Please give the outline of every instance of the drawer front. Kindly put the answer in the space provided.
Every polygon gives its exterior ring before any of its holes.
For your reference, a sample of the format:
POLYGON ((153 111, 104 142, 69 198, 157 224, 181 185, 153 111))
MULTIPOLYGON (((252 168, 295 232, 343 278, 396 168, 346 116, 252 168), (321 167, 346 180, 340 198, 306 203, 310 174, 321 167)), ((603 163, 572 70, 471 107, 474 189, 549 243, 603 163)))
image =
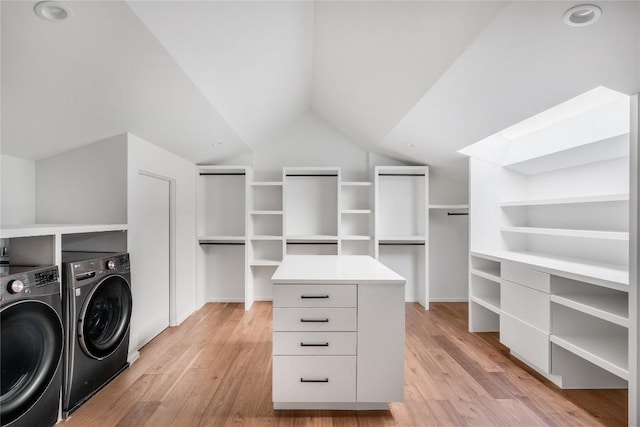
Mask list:
POLYGON ((550 293, 550 276, 549 274, 525 268, 519 267, 504 263, 501 263, 501 278, 506 280, 538 290, 543 292, 550 293))
POLYGON ((356 355, 356 332, 274 332, 273 337, 273 355, 356 355))
POLYGON ((532 365, 545 373, 550 373, 550 344, 549 335, 510 316, 504 313, 500 315, 500 341, 514 353, 524 359, 525 362, 532 365))
POLYGON ((356 356, 273 356, 273 402, 356 402, 356 356))
POLYGON ((550 331, 550 298, 549 294, 542 292, 504 280, 501 280, 501 310, 506 313, 547 333, 550 331))
POLYGON ((273 331, 340 331, 345 332, 356 331, 356 308, 273 308, 273 331))
POLYGON ((273 285, 273 307, 357 307, 357 285, 273 285))

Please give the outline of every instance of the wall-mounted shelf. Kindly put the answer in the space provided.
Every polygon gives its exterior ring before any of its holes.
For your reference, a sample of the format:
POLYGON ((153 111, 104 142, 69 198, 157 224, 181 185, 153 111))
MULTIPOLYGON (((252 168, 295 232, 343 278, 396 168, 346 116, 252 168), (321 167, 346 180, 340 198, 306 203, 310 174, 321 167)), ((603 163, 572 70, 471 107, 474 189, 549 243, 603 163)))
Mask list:
POLYGON ((345 235, 340 237, 342 240, 357 241, 369 241, 372 239, 371 236, 367 235, 345 235))
POLYGON ((629 241, 629 233, 627 232, 588 230, 559 229, 553 228, 529 227, 521 227, 503 226, 499 229, 503 232, 527 234, 552 236, 571 237, 591 239, 614 240, 625 241, 629 241))
POLYGON ((250 266, 254 267, 259 266, 279 266, 281 263, 281 261, 273 260, 259 259, 255 259, 250 262, 250 266))
POLYGON ((28 225, 4 225, 0 230, 0 238, 7 238, 30 237, 50 235, 74 234, 99 232, 122 231, 127 231, 127 224, 32 224, 28 225))
POLYGON ((217 236, 198 236, 198 242, 202 244, 229 244, 233 243, 238 244, 244 244, 245 240, 246 240, 244 236, 217 236))
POLYGON ((282 241, 284 238, 282 236, 276 235, 254 235, 250 237, 251 242, 252 241, 282 241))
POLYGON ((251 188, 252 187, 271 187, 275 186, 276 187, 281 186, 279 187, 283 186, 283 181, 264 181, 258 182, 260 181, 255 181, 250 183, 251 188))
POLYGON ((445 204, 439 205, 433 204, 435 205, 429 205, 429 209, 434 209, 439 210, 437 209, 447 210, 451 210, 466 209, 470 208, 468 204, 445 204))
POLYGON ((369 209, 346 209, 341 211, 342 214, 358 214, 367 215, 372 213, 373 212, 369 209))
POLYGON ((500 207, 518 207, 537 206, 560 205, 582 204, 601 203, 624 202, 629 202, 629 193, 620 193, 618 194, 608 194, 588 196, 555 198, 531 200, 520 200, 508 201, 500 203, 500 207))
POLYGON ((372 186, 372 183, 367 181, 344 181, 340 184, 345 187, 361 186, 368 187, 372 186))
POLYGON ((282 215, 284 211, 280 210, 252 210, 251 212, 250 210, 250 215, 282 215))

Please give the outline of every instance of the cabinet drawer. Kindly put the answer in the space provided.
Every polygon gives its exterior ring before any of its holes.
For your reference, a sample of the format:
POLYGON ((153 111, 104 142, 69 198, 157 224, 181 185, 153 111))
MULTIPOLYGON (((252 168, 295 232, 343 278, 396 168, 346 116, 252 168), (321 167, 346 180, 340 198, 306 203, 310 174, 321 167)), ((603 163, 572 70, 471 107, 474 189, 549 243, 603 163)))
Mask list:
POLYGON ((273 402, 356 402, 356 356, 273 356, 273 402))
POLYGON ((356 308, 273 308, 273 331, 356 331, 356 308))
POLYGON ((320 285, 273 285, 273 307, 357 307, 357 285, 320 285))
POLYGON ((518 319, 547 333, 550 331, 550 298, 549 294, 542 292, 504 280, 501 280, 501 310, 506 313, 518 319))
POLYGON ((513 266, 513 265, 502 263, 501 266, 501 278, 506 280, 538 290, 543 292, 550 293, 550 276, 549 274, 525 268, 513 266))
POLYGON ((508 314, 502 313, 500 316, 500 341, 511 350, 511 352, 520 357, 527 363, 532 365, 545 373, 550 373, 550 346, 549 335, 512 317, 508 314))
POLYGON ((356 355, 356 332, 274 332, 273 337, 273 355, 356 355))

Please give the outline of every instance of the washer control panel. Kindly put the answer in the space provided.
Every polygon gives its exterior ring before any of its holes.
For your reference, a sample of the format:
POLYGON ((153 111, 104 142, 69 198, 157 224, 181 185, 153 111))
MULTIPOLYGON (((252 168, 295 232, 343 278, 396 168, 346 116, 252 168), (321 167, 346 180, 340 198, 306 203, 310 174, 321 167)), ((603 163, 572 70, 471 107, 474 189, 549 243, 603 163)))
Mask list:
POLYGON ((59 274, 57 266, 49 266, 45 267, 11 267, 9 274, 0 278, 0 297, 3 302, 9 298, 15 299, 31 295, 36 295, 49 293, 59 291, 59 274))

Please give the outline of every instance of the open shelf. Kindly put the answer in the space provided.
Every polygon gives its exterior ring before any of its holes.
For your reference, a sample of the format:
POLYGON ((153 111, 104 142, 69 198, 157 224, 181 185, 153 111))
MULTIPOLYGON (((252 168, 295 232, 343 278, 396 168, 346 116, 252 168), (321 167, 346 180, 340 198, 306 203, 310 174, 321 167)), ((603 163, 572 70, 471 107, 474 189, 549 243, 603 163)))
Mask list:
POLYGON ((629 193, 621 193, 619 194, 607 194, 590 196, 572 197, 526 200, 518 200, 503 202, 499 206, 506 207, 515 207, 538 206, 560 205, 577 204, 602 203, 621 202, 629 202, 629 193))
POLYGON ((350 186, 365 186, 369 187, 373 184, 371 182, 365 181, 344 181, 340 184, 345 187, 350 186))
POLYGON ((627 338, 621 335, 588 336, 570 335, 564 336, 560 335, 550 335, 551 342, 580 357, 628 381, 629 374, 628 369, 628 361, 627 338))
POLYGON ((626 295, 604 295, 551 295, 550 300, 554 303, 559 304, 618 325, 627 328, 629 327, 628 306, 628 299, 626 295))
POLYGON ((371 240, 371 236, 365 235, 345 235, 341 237, 342 240, 361 241, 367 241, 371 240))
POLYGON ((198 236, 198 243, 221 244, 226 244, 231 243, 240 244, 244 244, 245 240, 245 236, 230 236, 212 235, 207 236, 198 236))
POLYGON ((378 238, 379 243, 394 243, 398 244, 407 243, 425 243, 427 239, 423 236, 417 236, 383 236, 378 238))
POLYGON ((628 269, 621 266, 592 262, 587 263, 579 260, 530 252, 502 251, 477 251, 470 254, 476 256, 497 261, 508 261, 522 264, 523 267, 528 268, 534 267, 548 273, 572 279, 579 280, 614 289, 628 292, 629 276, 628 269))
POLYGON ((250 183, 250 186, 254 187, 271 186, 283 186, 283 182, 281 181, 265 181, 259 182, 255 181, 250 183))
POLYGON ((471 296, 470 299, 474 302, 499 315, 501 313, 500 306, 500 302, 499 297, 493 296, 471 296))
POLYGON ((433 204, 435 205, 429 205, 429 209, 445 209, 443 210, 452 209, 468 209, 470 205, 466 204, 449 204, 437 205, 433 204))
POLYGON ((281 261, 274 260, 260 259, 254 259, 254 260, 250 262, 250 266, 279 266, 281 262, 281 261))
POLYGON ((369 209, 346 209, 341 211, 342 214, 370 214, 373 212, 369 209))
POLYGON ((488 280, 500 283, 500 271, 498 266, 497 268, 493 267, 473 267, 470 269, 470 273, 477 276, 482 277, 488 280))
POLYGON ((296 235, 294 236, 286 236, 287 243, 316 243, 329 242, 333 242, 337 243, 339 237, 335 235, 296 235))
POLYGON ((282 241, 284 237, 277 235, 255 235, 250 238, 250 240, 255 241, 282 241))
POLYGON ((252 215, 282 215, 284 211, 280 210, 254 210, 249 213, 252 215))
POLYGON ((629 232, 623 232, 608 231, 586 230, 562 229, 551 228, 529 227, 524 227, 502 226, 500 231, 505 232, 540 235, 583 238, 594 239, 610 240, 629 241, 629 232))

